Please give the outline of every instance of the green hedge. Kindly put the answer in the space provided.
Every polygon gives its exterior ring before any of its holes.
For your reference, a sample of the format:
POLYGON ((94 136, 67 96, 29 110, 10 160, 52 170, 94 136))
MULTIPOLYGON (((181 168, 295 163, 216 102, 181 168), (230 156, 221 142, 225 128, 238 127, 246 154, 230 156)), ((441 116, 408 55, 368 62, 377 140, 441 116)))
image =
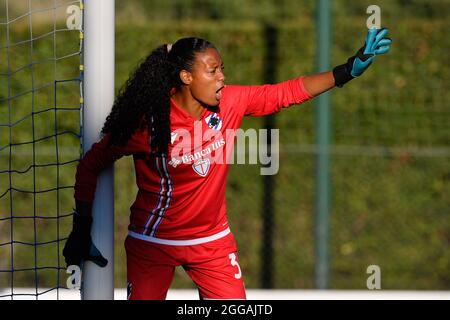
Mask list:
MULTIPOLYGON (((444 119, 449 92, 443 90, 449 74, 448 66, 439 63, 450 41, 442 36, 449 22, 441 20, 434 21, 414 20, 391 30, 394 43, 391 55, 380 57, 366 75, 342 89, 332 92, 333 138, 334 146, 364 146, 353 153, 337 153, 332 160, 332 180, 331 287, 365 289, 366 267, 377 263, 382 269, 383 288, 410 289, 444 289, 450 285, 446 269, 450 262, 445 240, 449 234, 448 208, 448 157, 423 157, 408 153, 383 153, 379 156, 370 155, 370 147, 448 147, 449 132, 444 119), (413 32, 414 40, 407 36, 413 32)), ((276 116, 276 125, 280 130, 282 149, 279 172, 275 179, 275 286, 283 288, 313 288, 314 262, 313 215, 315 155, 309 152, 294 152, 290 145, 314 145, 314 104, 309 102, 302 106, 294 107, 276 116)), ((117 51, 117 84, 123 83, 129 70, 154 47, 162 43, 175 41, 180 36, 197 35, 209 39, 216 44, 222 54, 228 83, 251 84, 262 83, 264 71, 264 24, 222 22, 216 23, 183 21, 174 25, 158 22, 143 26, 125 26, 118 28, 117 38, 119 43, 126 40, 130 45, 117 51)), ((238 241, 242 266, 248 287, 260 287, 262 182, 258 167, 233 165, 230 171, 227 199, 230 223, 238 241)), ((278 24, 279 41, 277 75, 279 81, 314 71, 315 36, 313 24, 301 21, 278 24)), ((334 64, 342 62, 359 47, 365 34, 358 21, 347 21, 334 27, 332 54, 334 64)), ((131 171, 129 162, 122 162, 117 169, 117 187, 121 189, 133 185, 133 178, 124 174, 131 171)), ((121 226, 125 229, 130 199, 118 206, 119 220, 124 216, 121 226)), ((177 286, 193 286, 180 271, 175 280, 177 286)), ((244 128, 262 126, 262 119, 248 119, 244 120, 244 128)), ((124 278, 118 273, 117 283, 124 285, 124 278)), ((122 197, 134 193, 130 192, 121 192, 122 197)), ((119 245, 118 253, 124 251, 119 245)))
MULTIPOLYGON (((375 263, 381 267, 383 289, 448 289, 450 285, 450 256, 448 248, 450 236, 449 155, 448 102, 449 64, 444 62, 450 47, 450 38, 445 35, 449 25, 448 20, 413 18, 398 23, 395 16, 389 18, 394 43, 390 54, 379 58, 365 75, 345 87, 332 91, 332 138, 334 150, 332 163, 331 261, 331 287, 343 289, 366 289, 366 267, 375 263)), ((314 288, 314 200, 315 154, 309 147, 315 144, 314 101, 282 112, 276 116, 276 127, 280 129, 280 172, 275 176, 274 257, 274 285, 278 288, 314 288)), ((264 24, 250 21, 167 20, 150 19, 144 22, 118 21, 116 32, 116 87, 118 91, 135 66, 156 46, 190 34, 204 37, 214 42, 222 54, 228 83, 249 84, 262 83, 265 64, 264 24)), ((230 170, 227 194, 229 221, 238 243, 241 265, 248 288, 260 288, 262 182, 258 165, 233 165, 230 170)), ((277 80, 281 81, 314 72, 316 36, 311 15, 306 15, 297 21, 290 20, 273 22, 278 31, 277 80)), ((125 158, 116 163, 116 287, 126 286, 126 269, 123 243, 126 233, 129 212, 136 190, 131 158, 125 158)), ((354 19, 333 19, 332 64, 342 63, 362 45, 365 31, 365 16, 354 19)), ((33 239, 33 222, 16 219, 14 237, 33 239)), ((15 267, 34 265, 34 248, 15 252, 15 267)), ((33 210, 33 196, 15 195, 14 212, 29 212, 33 210)), ((73 205, 70 189, 60 196, 60 211, 68 211, 73 205)), ((78 130, 78 115, 72 114, 58 122, 66 128, 78 130)), ((57 259, 52 252, 43 250, 38 253, 39 265, 54 263, 57 259)), ((14 283, 26 286, 34 283, 35 275, 16 273, 14 283)), ((76 106, 77 90, 61 90, 61 100, 76 106)), ((177 272, 173 287, 193 287, 191 281, 181 272, 177 272)), ((16 142, 30 139, 29 125, 13 134, 16 142)), ((54 284, 55 274, 39 273, 39 282, 41 286, 54 284)), ((0 238, 2 242, 10 238, 8 221, 0 221, 0 238)), ((258 128, 262 126, 262 118, 249 118, 244 121, 243 128, 258 128)), ((73 185, 73 166, 62 175, 61 184, 73 185)), ((9 216, 9 197, 0 200, 1 217, 9 216)), ((40 207, 51 213, 56 210, 55 200, 49 197, 40 207)), ((54 237, 54 224, 48 222, 42 226, 46 238, 54 237)), ((14 88, 19 92, 26 89, 28 83, 19 77, 14 80, 14 88)), ((3 100, 0 104, 1 123, 7 122, 8 110, 3 100)), ((0 267, 7 267, 10 253, 1 249, 0 267)), ((70 225, 70 219, 62 219, 59 233, 66 234, 70 225)), ((8 167, 7 149, 1 152, 1 171, 8 167)), ((46 171, 36 177, 51 184, 55 179, 46 171)), ((52 78, 53 68, 39 70, 39 77, 52 78)), ((42 95, 42 106, 53 104, 50 92, 42 95)), ((76 146, 71 156, 77 155, 78 141, 69 138, 65 146, 76 146)), ((16 182, 32 188, 30 177, 20 177, 16 182)), ((0 97, 7 97, 5 80, 1 78, 0 97)), ((13 158, 18 165, 26 166, 31 159, 13 158)), ((35 125, 43 131, 50 119, 43 119, 35 125)), ((2 174, 0 194, 10 184, 2 174)), ((9 132, 1 130, 2 146, 9 138, 9 132)), ((8 278, 2 273, 0 285, 8 285, 8 278)), ((73 69, 68 68, 62 77, 71 78, 73 69)), ((50 42, 35 50, 50 50, 50 42)), ((61 284, 65 284, 66 274, 61 273, 61 284)), ((0 60, 0 67, 5 67, 4 60, 0 60)))

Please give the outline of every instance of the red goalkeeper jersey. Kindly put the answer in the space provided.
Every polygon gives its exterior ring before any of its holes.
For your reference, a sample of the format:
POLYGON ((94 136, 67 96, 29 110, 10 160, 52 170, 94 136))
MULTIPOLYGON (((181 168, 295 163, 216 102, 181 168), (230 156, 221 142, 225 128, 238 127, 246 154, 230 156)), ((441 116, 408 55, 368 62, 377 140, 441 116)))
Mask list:
POLYGON ((171 143, 167 154, 159 155, 152 152, 149 142, 151 138, 147 130, 137 130, 125 146, 107 146, 109 135, 105 135, 102 139, 94 144, 79 163, 77 170, 75 188, 75 200, 93 202, 98 175, 101 171, 123 156, 133 154, 138 191, 135 202, 131 207, 129 234, 136 238, 159 243, 186 245, 206 242, 225 236, 229 231, 226 213, 225 191, 228 168, 227 161, 235 139, 233 134, 240 126, 244 116, 261 116, 275 113, 293 104, 300 104, 312 98, 303 86, 303 77, 271 85, 249 86, 227 85, 222 91, 222 97, 217 110, 204 109, 199 119, 195 119, 180 107, 171 98, 171 143))

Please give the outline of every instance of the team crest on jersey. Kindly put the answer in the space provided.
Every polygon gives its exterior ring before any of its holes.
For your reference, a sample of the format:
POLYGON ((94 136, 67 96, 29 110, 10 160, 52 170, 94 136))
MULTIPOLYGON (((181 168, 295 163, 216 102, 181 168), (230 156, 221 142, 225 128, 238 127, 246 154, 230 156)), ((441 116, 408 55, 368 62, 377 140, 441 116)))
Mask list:
POLYGON ((205 122, 206 122, 209 128, 216 130, 220 130, 222 127, 222 120, 217 113, 214 113, 205 118, 205 122))
POLYGON ((209 170, 210 166, 210 160, 208 159, 203 159, 199 160, 192 165, 192 167, 196 173, 203 177, 205 177, 207 174, 209 170))

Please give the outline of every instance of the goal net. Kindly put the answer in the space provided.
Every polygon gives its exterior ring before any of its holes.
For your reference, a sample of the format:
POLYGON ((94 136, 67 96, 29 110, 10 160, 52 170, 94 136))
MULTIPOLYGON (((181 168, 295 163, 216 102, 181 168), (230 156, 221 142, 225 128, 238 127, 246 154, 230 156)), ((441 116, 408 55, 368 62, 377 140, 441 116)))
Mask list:
POLYGON ((81 111, 83 107, 82 86, 83 65, 81 61, 83 39, 81 11, 83 7, 82 1, 64 0, 19 0, 0 0, 0 299, 45 298, 49 295, 58 300, 60 289, 66 287, 66 267, 61 253, 71 226, 73 210, 73 186, 76 167, 81 155, 81 111))

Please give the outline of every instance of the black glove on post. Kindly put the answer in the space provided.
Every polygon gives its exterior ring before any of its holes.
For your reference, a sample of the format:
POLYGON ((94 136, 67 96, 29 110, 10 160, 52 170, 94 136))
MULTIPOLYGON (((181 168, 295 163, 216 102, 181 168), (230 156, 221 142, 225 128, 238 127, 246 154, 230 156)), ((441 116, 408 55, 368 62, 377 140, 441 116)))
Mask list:
POLYGON ((73 217, 73 228, 63 250, 63 254, 67 265, 76 265, 80 266, 83 261, 89 260, 102 267, 106 266, 108 262, 101 254, 92 242, 90 233, 93 220, 92 217, 92 205, 88 203, 77 202, 76 203, 76 210, 73 217))

